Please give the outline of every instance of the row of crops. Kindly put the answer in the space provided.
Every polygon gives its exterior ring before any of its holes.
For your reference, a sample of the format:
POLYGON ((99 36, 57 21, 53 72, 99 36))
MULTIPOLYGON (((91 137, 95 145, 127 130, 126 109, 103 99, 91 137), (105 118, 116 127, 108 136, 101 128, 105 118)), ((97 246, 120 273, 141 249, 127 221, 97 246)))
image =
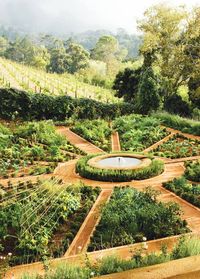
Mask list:
MULTIPOLYGON (((115 119, 112 123, 112 129, 111 128, 111 123, 107 122, 104 120, 97 120, 77 122, 74 123, 73 130, 74 131, 94 144, 106 151, 110 151, 110 138, 111 130, 116 130, 119 133, 121 146, 123 151, 140 152, 166 137, 169 133, 166 128, 161 126, 162 122, 159 118, 153 117, 146 117, 139 115, 132 114, 134 115, 124 116, 115 119)), ((153 156, 154 155, 161 157, 165 157, 173 159, 200 155, 200 143, 198 139, 189 139, 181 134, 177 134, 166 142, 161 145, 151 152, 153 156)))
POLYGON ((65 252, 78 231, 82 223, 98 195, 100 191, 98 188, 94 189, 90 187, 78 185, 72 185, 64 184, 60 181, 53 179, 35 182, 28 181, 27 183, 21 182, 16 185, 9 184, 7 188, 0 186, 0 220, 1 224, 0 231, 0 250, 4 254, 13 253, 9 264, 20 264, 45 259, 45 257, 55 257, 62 256, 65 252))
POLYGON ((12 87, 30 92, 41 93, 45 93, 53 95, 68 95, 72 97, 79 98, 79 97, 90 98, 105 102, 113 102, 117 101, 112 91, 101 87, 88 84, 77 80, 75 76, 68 74, 62 74, 64 75, 46 73, 45 71, 39 70, 35 68, 23 65, 6 59, 0 58, 0 86, 5 87, 12 87))
POLYGON ((44 173, 52 173, 58 162, 68 161, 76 156, 76 154, 80 154, 80 151, 69 143, 66 139, 57 133, 53 124, 51 121, 45 121, 41 122, 31 122, 19 125, 18 127, 6 127, 6 125, 0 124, 0 178, 18 177, 28 175, 36 175, 44 173))

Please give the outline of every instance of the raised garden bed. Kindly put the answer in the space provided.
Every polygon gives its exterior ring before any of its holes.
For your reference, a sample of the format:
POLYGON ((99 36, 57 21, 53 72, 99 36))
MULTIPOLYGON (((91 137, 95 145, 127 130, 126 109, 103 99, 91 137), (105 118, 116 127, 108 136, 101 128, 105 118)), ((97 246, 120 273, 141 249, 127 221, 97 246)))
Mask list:
POLYGON ((85 120, 80 122, 76 122, 72 129, 74 132, 95 145, 105 151, 111 151, 111 127, 110 129, 109 124, 107 121, 98 119, 99 120, 85 120))
POLYGON ((192 182, 188 182, 184 177, 176 179, 175 179, 172 181, 164 183, 163 186, 167 189, 173 192, 177 195, 184 199, 190 203, 200 208, 200 183, 198 184, 193 184, 192 182))
POLYGON ((186 170, 185 173, 185 177, 189 180, 195 182, 199 182, 200 184, 200 160, 196 161, 188 162, 185 163, 186 170))
POLYGON ((165 128, 160 127, 160 120, 152 117, 146 117, 139 115, 134 114, 129 116, 124 116, 116 119, 113 123, 113 129, 117 130, 119 134, 120 138, 120 142, 122 150, 126 151, 139 152, 149 147, 168 135, 169 135, 165 128))
POLYGON ((200 142, 197 140, 195 140, 189 139, 180 134, 181 135, 174 135, 174 137, 170 139, 166 142, 157 147, 154 151, 153 154, 161 157, 172 158, 170 159, 181 158, 196 156, 199 156, 200 154, 200 142))
POLYGON ((106 249, 113 247, 120 246, 142 241, 144 237, 149 240, 185 233, 189 231, 186 222, 180 218, 180 209, 178 205, 174 203, 170 203, 164 204, 156 200, 156 192, 148 188, 145 192, 139 192, 132 188, 115 188, 114 192, 109 203, 103 208, 100 222, 95 231, 87 251, 106 249))
POLYGON ((49 257, 62 256, 65 252, 78 231, 82 223, 100 192, 99 188, 92 189, 91 187, 74 185, 68 186, 56 180, 47 180, 34 183, 30 182, 24 183, 19 183, 16 187, 10 184, 8 188, 0 188, 1 201, 0 209, 0 220, 1 224, 0 233, 0 245, 3 254, 13 253, 13 257, 9 260, 11 265, 21 264, 41 260, 49 257))
POLYGON ((45 121, 43 122, 36 122, 24 124, 13 130, 7 128, 3 125, 0 125, 0 178, 18 177, 28 175, 34 175, 53 172, 58 162, 68 161, 76 155, 75 153, 81 153, 78 149, 69 144, 65 138, 56 133, 53 123, 50 121, 45 121))

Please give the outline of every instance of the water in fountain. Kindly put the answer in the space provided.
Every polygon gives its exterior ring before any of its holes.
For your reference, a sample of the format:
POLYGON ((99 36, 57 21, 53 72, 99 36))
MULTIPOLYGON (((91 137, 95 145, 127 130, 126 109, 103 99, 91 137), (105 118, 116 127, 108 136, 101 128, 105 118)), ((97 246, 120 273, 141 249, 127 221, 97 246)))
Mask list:
POLYGON ((141 162, 141 160, 136 158, 130 157, 125 157, 127 156, 122 157, 118 156, 120 157, 110 157, 100 160, 98 163, 99 166, 106 167, 118 168, 133 167, 139 165, 141 162))

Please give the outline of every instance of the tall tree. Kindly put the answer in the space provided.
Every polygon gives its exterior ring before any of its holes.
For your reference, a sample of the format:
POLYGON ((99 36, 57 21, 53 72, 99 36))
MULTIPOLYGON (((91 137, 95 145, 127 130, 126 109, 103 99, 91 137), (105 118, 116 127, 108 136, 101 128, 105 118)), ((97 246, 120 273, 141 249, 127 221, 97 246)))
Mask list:
POLYGON ((67 57, 66 55, 67 61, 67 71, 72 74, 73 74, 78 71, 87 67, 89 62, 89 52, 84 49, 81 45, 74 43, 70 43, 67 48, 66 51, 67 57))
POLYGON ((113 88, 116 92, 115 96, 120 98, 123 97, 125 101, 130 102, 128 101, 134 102, 138 91, 138 87, 140 80, 141 72, 141 68, 135 70, 133 69, 127 68, 123 71, 120 71, 116 76, 115 80, 114 81, 113 88))
POLYGON ((47 70, 50 72, 55 72, 61 74, 67 71, 67 56, 66 52, 64 48, 59 48, 61 49, 53 49, 51 52, 50 62, 48 66, 47 65, 47 70))
POLYGON ((154 66, 158 67, 160 73, 162 77, 163 91, 165 98, 172 94, 176 92, 179 86, 185 82, 185 79, 183 78, 184 68, 184 40, 183 42, 182 37, 186 25, 186 21, 188 17, 187 13, 183 7, 173 8, 166 5, 161 4, 152 7, 145 12, 145 18, 139 22, 139 26, 140 30, 144 32, 144 39, 143 44, 140 50, 144 57, 147 55, 152 55, 152 61, 154 66))
POLYGON ((115 37, 108 35, 100 37, 94 48, 91 52, 91 58, 95 60, 104 61, 107 65, 107 70, 108 74, 113 75, 115 75, 118 71, 120 63, 127 55, 127 51, 125 48, 121 48, 119 45, 118 41, 115 37))
POLYGON ((157 78, 152 68, 150 67, 149 67, 145 69, 144 70, 141 75, 140 82, 138 87, 137 102, 137 106, 139 110, 139 112, 143 114, 147 114, 158 109, 160 105, 159 87, 158 84, 157 78))

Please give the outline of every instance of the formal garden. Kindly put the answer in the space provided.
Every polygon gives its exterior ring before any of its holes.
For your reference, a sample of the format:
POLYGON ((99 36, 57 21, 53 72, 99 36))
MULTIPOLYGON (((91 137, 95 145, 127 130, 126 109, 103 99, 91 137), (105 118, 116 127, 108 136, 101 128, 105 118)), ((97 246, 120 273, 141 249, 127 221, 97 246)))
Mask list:
MULTIPOLYGON (((55 274, 77 274, 71 277, 89 278, 99 275, 107 274, 169 261, 178 258, 199 254, 198 243, 194 232, 198 231, 200 219, 199 204, 199 172, 200 140, 199 136, 200 127, 198 122, 193 121, 167 114, 153 114, 149 117, 138 114, 131 114, 123 116, 116 109, 116 115, 108 119, 88 120, 86 116, 82 121, 72 116, 64 121, 55 120, 27 121, 19 118, 17 127, 11 116, 11 121, 2 120, 0 126, 1 177, 0 182, 1 213, 0 218, 2 225, 0 233, 2 258, 1 262, 2 272, 7 272, 9 265, 13 271, 22 264, 29 264, 40 261, 47 268, 54 258, 83 255, 87 252, 87 260, 83 269, 78 266, 63 264, 55 270, 55 274), (177 238, 177 245, 171 250, 160 244, 160 248, 152 248, 148 253, 148 245, 153 241, 164 243, 177 238), (112 249, 119 247, 123 250, 130 246, 131 252, 126 252, 132 260, 123 260, 120 255, 112 256, 112 249), (98 264, 94 262, 92 254, 111 250, 98 264), (101 161, 114 158, 117 167, 101 166, 101 161), (126 158, 138 161, 136 165, 125 166, 126 158), (182 130, 182 121, 187 123, 189 134, 182 130), (191 224, 192 210, 194 210, 195 218, 195 224, 191 224), (117 135, 118 148, 114 144, 117 135), (179 159, 179 166, 175 161, 179 159), (94 218, 94 213, 99 219, 94 218), (187 237, 194 235, 191 239, 187 237), (196 209, 190 207, 194 205, 196 209)), ((21 278, 30 278, 24 274, 22 267, 21 278)), ((47 271, 46 278, 51 278, 47 271)), ((95 114, 99 112, 92 110, 95 114)))
MULTIPOLYGON (((47 33, 43 32, 25 33, 20 29, 0 25, 0 279, 70 279, 109 278, 103 276, 109 274, 110 278, 149 278, 162 279, 165 273, 168 279, 191 274, 199 278, 200 240, 200 76, 199 68, 200 7, 188 9, 185 5, 171 7, 166 4, 158 4, 148 8, 136 25, 141 34, 133 35, 120 28, 116 34, 108 30, 93 30, 75 35, 69 28, 69 34, 47 33)), ((15 13, 23 17, 23 12, 17 12, 18 6, 15 13)))

